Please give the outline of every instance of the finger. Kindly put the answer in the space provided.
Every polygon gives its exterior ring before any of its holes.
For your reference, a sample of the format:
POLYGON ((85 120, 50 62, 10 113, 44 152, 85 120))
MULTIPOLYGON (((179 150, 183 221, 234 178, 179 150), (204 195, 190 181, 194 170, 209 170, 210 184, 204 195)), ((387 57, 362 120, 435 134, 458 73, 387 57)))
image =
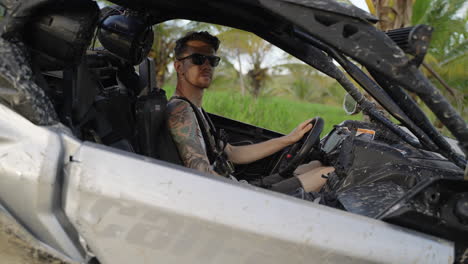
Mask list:
POLYGON ((304 132, 305 133, 311 130, 313 126, 311 126, 313 125, 309 123, 309 124, 305 126, 303 130, 304 132))
POLYGON ((308 125, 305 127, 301 129, 299 129, 298 128, 297 133, 300 137, 301 138, 308 132, 312 129, 312 127, 310 123, 309 125, 308 125))
POLYGON ((302 129, 308 129, 309 127, 312 128, 313 126, 310 122, 308 123, 303 124, 302 129))
POLYGON ((308 123, 309 125, 312 119, 308 119, 310 120, 307 120, 303 122, 299 125, 301 128, 305 128, 303 127, 307 126, 308 123))

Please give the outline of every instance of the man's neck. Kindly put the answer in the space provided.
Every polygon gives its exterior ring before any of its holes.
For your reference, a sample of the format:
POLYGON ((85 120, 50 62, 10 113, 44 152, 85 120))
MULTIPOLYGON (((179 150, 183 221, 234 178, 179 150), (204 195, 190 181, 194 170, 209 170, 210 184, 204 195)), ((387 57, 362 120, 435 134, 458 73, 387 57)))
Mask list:
POLYGON ((198 107, 202 107, 202 102, 204 91, 204 89, 196 87, 193 86, 189 84, 185 85, 179 82, 178 81, 175 92, 175 96, 179 96, 187 98, 189 100, 198 107))

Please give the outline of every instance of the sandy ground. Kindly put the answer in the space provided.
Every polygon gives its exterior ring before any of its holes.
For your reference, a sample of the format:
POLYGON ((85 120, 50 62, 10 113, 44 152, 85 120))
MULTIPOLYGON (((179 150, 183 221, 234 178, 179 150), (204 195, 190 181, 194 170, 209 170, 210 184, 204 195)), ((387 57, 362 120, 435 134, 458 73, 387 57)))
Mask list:
POLYGON ((53 252, 48 252, 47 248, 39 242, 20 226, 14 222, 10 216, 3 214, 0 210, 0 264, 79 264, 74 262, 70 262, 66 260, 62 260, 59 256, 55 256, 53 252))

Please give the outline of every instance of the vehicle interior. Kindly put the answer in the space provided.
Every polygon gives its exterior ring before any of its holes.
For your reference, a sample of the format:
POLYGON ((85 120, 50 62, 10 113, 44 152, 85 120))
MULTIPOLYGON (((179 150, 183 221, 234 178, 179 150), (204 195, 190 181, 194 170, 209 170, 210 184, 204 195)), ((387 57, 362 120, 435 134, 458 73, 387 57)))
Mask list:
MULTIPOLYGON (((154 35, 151 26, 172 19, 180 18, 220 24, 253 32, 339 82, 370 117, 371 122, 349 120, 339 124, 327 135, 321 135, 324 119, 314 118, 314 129, 295 145, 283 151, 248 165, 236 165, 235 177, 241 180, 254 180, 277 172, 289 178, 296 167, 314 159, 336 169, 321 192, 322 196, 320 203, 460 242, 460 250, 464 249, 468 232, 468 210, 460 205, 468 199, 468 182, 463 180, 466 161, 462 153, 455 151, 429 121, 403 88, 411 87, 437 113, 450 113, 444 121, 460 142, 462 150, 466 150, 465 131, 462 124, 447 103, 438 97, 432 97, 425 79, 415 72, 425 54, 416 49, 427 42, 399 43, 400 36, 430 36, 431 28, 424 26, 383 34, 371 25, 376 21, 371 15, 342 5, 307 9, 313 19, 294 20, 291 16, 307 12, 288 1, 263 0, 261 4, 271 9, 260 9, 256 3, 238 6, 224 2, 222 8, 231 12, 214 12, 218 7, 212 3, 203 8, 198 4, 178 0, 166 5, 154 3, 148 12, 137 6, 138 2, 112 1, 125 7, 117 6, 100 11, 94 2, 73 4, 64 12, 61 7, 53 6, 26 24, 31 35, 23 37, 30 52, 35 81, 44 92, 51 115, 35 117, 32 111, 17 108, 37 124, 49 125, 47 120, 55 120, 68 127, 75 137, 122 150, 181 165, 177 151, 166 126, 165 111, 168 95, 156 85, 154 62, 147 57, 154 35), (362 94, 346 76, 343 69, 403 125, 397 125, 380 113, 362 94), (354 59, 366 67, 371 75, 367 75, 348 59, 354 59), (88 45, 98 39, 104 48, 88 49, 88 45), (375 49, 362 52, 367 45, 375 45, 375 49), (322 33, 339 28, 339 34, 322 33), (176 5, 185 5, 185 9, 177 9, 176 5), (339 63, 342 68, 335 66, 333 60, 339 63), (75 29, 72 35, 66 30, 75 29)), ((233 145, 258 143, 282 135, 276 132, 216 115, 209 114, 216 128, 224 130, 228 135, 228 141, 233 145)))

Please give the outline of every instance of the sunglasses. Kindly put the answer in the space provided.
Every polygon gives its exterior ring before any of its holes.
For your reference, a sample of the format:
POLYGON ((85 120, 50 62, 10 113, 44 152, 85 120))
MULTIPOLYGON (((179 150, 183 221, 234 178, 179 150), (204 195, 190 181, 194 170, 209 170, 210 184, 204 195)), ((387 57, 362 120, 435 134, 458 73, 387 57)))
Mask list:
POLYGON ((209 63, 212 67, 217 67, 220 61, 220 57, 216 56, 204 55, 196 53, 194 53, 190 55, 182 58, 176 59, 180 61, 190 58, 193 64, 196 65, 202 65, 204 64, 207 59, 209 63))

